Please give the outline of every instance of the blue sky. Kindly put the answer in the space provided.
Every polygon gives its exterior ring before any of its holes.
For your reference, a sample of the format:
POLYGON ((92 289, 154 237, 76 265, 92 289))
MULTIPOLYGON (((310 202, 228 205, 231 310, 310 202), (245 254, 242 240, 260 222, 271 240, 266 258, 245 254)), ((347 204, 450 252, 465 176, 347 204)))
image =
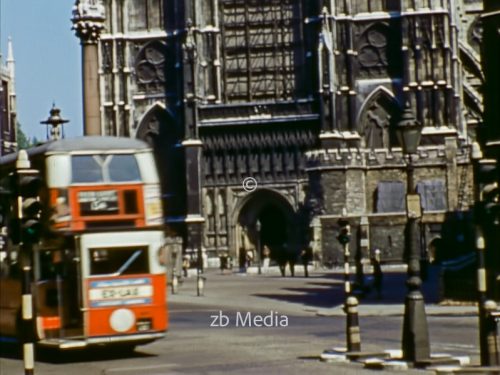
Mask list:
POLYGON ((71 12, 74 0, 0 0, 0 48, 4 63, 7 56, 7 37, 12 36, 16 73, 16 86, 18 119, 24 132, 30 137, 36 136, 40 140, 46 140, 46 127, 39 122, 47 118, 53 102, 60 108, 62 116, 71 122, 64 127, 66 137, 82 135, 81 53, 80 44, 71 29, 71 12))

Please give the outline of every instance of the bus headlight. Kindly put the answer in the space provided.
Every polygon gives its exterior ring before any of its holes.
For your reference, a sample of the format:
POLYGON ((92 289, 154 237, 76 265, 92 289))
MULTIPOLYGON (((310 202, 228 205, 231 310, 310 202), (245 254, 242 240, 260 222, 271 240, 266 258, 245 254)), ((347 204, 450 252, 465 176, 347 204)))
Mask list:
POLYGON ((131 310, 127 309, 118 309, 113 312, 110 317, 109 320, 110 325, 113 330, 121 333, 129 331, 134 325, 135 321, 135 315, 131 310))

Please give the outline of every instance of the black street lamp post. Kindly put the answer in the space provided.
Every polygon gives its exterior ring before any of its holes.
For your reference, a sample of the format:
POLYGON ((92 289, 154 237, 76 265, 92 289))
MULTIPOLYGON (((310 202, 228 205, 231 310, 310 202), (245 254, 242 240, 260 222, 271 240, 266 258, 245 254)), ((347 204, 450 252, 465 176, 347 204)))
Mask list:
POLYGON ((260 220, 257 220, 255 226, 257 234, 257 254, 258 270, 258 274, 260 275, 262 271, 261 270, 261 229, 262 229, 260 220))
POLYGON ((407 222, 405 230, 405 252, 408 258, 408 276, 407 283, 408 291, 405 301, 405 307, 402 343, 403 359, 413 362, 420 362, 430 359, 430 346, 424 300, 420 289, 422 282, 420 276, 420 252, 417 246, 418 240, 418 222, 421 216, 421 209, 419 196, 416 192, 414 177, 414 169, 412 155, 416 153, 421 137, 422 126, 415 118, 408 104, 404 110, 396 128, 398 138, 403 150, 403 154, 408 156, 407 173, 407 193, 406 197, 407 207, 407 222))

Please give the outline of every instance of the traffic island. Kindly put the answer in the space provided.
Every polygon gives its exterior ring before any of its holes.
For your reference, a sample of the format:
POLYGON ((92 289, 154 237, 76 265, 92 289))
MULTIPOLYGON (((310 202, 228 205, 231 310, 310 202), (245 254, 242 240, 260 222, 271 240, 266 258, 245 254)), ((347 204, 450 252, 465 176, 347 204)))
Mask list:
POLYGON ((390 358, 390 353, 386 352, 360 351, 349 351, 345 348, 331 348, 333 349, 328 349, 323 352, 320 357, 321 361, 328 362, 358 362, 363 363, 363 359, 364 360, 371 358, 375 358, 386 359, 390 358))
POLYGON ((437 375, 460 374, 483 374, 500 375, 500 366, 472 366, 468 367, 450 366, 437 366, 428 368, 428 370, 432 370, 436 372, 437 375))
POLYGON ((385 370, 402 370, 414 368, 429 370, 433 370, 439 366, 445 366, 457 369, 462 368, 470 363, 470 358, 467 356, 452 356, 448 354, 434 354, 427 360, 416 362, 402 360, 401 351, 395 350, 389 350, 391 357, 387 359, 379 358, 369 358, 363 361, 364 367, 368 369, 385 370))
POLYGON ((459 371, 468 369, 468 367, 462 367, 470 364, 470 358, 467 356, 452 356, 448 354, 434 354, 427 360, 418 362, 406 361, 402 359, 402 350, 385 350, 380 352, 374 351, 349 351, 345 348, 332 348, 324 351, 320 356, 320 360, 324 362, 339 363, 344 363, 353 362, 362 364, 366 369, 381 370, 407 370, 412 368, 416 368, 428 370, 459 371))

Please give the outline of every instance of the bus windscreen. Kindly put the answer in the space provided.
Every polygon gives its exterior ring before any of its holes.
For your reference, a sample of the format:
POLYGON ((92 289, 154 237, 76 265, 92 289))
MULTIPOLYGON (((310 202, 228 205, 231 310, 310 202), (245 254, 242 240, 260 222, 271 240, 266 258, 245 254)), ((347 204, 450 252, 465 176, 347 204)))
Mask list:
POLYGON ((144 274, 149 273, 149 269, 147 248, 143 247, 131 247, 129 248, 95 248, 89 249, 90 253, 90 273, 92 276, 105 275, 123 275, 144 274))

